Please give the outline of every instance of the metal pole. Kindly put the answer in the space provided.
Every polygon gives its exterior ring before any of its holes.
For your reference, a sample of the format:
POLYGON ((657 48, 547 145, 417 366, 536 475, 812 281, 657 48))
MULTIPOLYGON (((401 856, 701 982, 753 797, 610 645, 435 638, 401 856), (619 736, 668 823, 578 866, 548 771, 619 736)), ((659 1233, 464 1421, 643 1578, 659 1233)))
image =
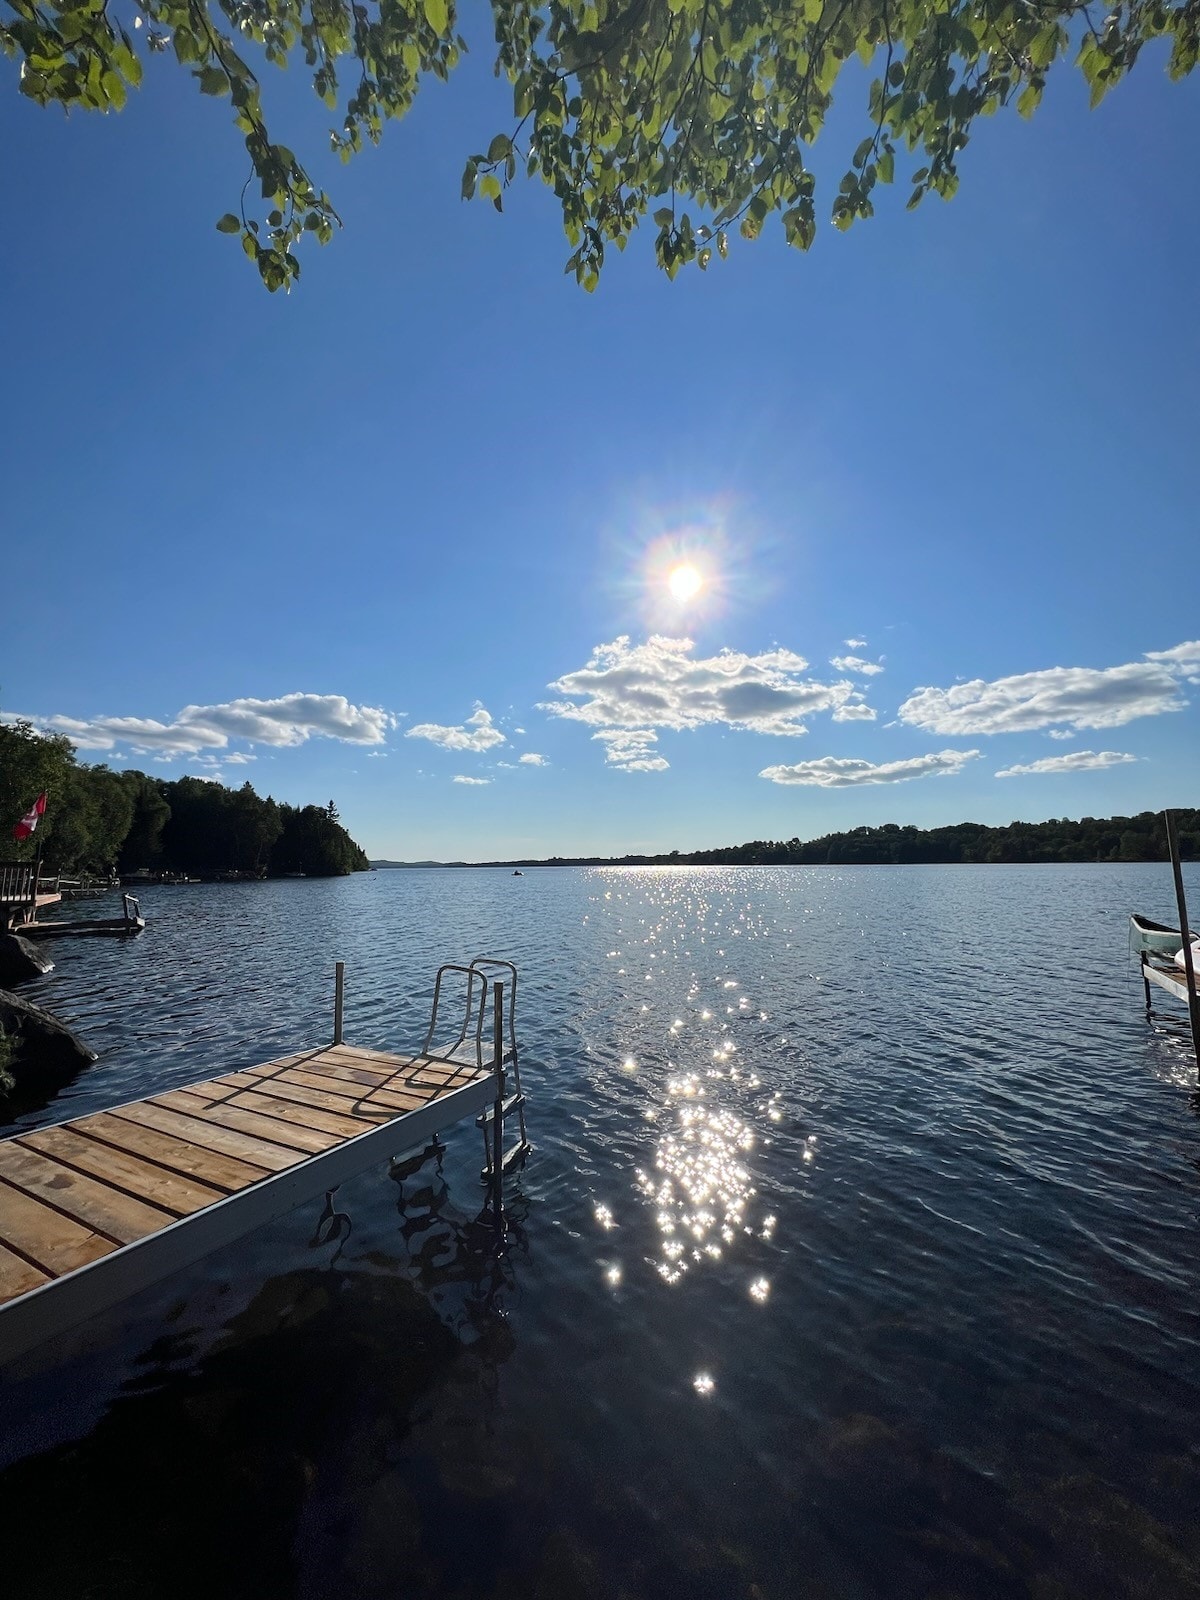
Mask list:
POLYGON ((496 1096, 494 1107, 492 1141, 493 1211, 497 1224, 502 1216, 503 1193, 503 1168, 504 1146, 503 1135, 504 1113, 503 1109, 504 1091, 503 983, 494 982, 494 1070, 496 1078, 496 1096))
POLYGON ((345 962, 339 959, 335 964, 335 996, 334 1019, 334 1033, 333 1044, 338 1045, 343 1043, 344 991, 345 981, 345 962))
POLYGON ((1175 819, 1169 810, 1164 815, 1170 856, 1174 880, 1184 960, 1184 965, 1192 1039, 1197 1066, 1198 1077, 1200 1077, 1200 997, 1197 993, 1185 896, 1175 819))

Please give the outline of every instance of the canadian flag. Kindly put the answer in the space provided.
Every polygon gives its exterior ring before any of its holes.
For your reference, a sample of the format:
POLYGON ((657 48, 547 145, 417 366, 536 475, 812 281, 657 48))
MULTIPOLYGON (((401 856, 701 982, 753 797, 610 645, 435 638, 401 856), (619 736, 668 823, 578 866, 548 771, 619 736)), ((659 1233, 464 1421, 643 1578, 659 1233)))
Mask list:
POLYGON ((15 824, 12 831, 14 840, 23 841, 31 836, 34 832, 40 819, 45 813, 47 801, 47 794, 44 790, 38 797, 31 809, 15 824))

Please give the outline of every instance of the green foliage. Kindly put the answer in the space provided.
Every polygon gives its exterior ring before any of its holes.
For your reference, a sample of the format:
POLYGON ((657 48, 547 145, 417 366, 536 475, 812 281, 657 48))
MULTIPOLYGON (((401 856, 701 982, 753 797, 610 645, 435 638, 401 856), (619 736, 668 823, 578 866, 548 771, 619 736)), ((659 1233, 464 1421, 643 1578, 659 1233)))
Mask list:
MULTIPOLYGON (((1130 70, 1147 41, 1167 40, 1171 78, 1190 73, 1200 52, 1200 0, 1124 0, 1111 10, 1075 0, 788 0, 492 0, 497 70, 513 88, 513 125, 466 162, 461 195, 489 199, 498 211, 519 169, 553 189, 572 250, 566 268, 586 290, 595 289, 609 244, 623 250, 642 218, 653 213, 657 263, 672 279, 683 265, 726 257, 730 229, 751 241, 776 217, 789 243, 806 251, 815 239, 819 215, 808 153, 823 129, 842 72, 858 63, 869 79, 859 140, 826 214, 841 231, 874 212, 876 186, 895 182, 897 156, 911 158, 909 208, 931 192, 950 199, 975 118, 1011 104, 1028 117, 1041 101, 1049 70, 1072 56, 1096 103, 1130 70)), ((237 236, 268 289, 289 288, 301 273, 296 247, 306 232, 327 243, 340 219, 290 148, 274 141, 265 121, 259 77, 262 67, 303 59, 322 105, 342 118, 331 147, 347 160, 409 110, 424 77, 446 78, 466 49, 451 0, 136 0, 0 0, 0 48, 20 63, 19 90, 40 104, 118 111, 143 75, 141 54, 173 54, 206 95, 228 100, 251 167, 238 209, 220 217, 217 230, 237 236)))
POLYGON ((135 770, 117 773, 104 766, 80 765, 68 738, 38 732, 30 722, 0 724, 0 825, 8 834, 0 857, 32 860, 40 843, 46 870, 67 873, 163 869, 199 876, 230 871, 252 876, 289 872, 331 876, 368 869, 366 856, 341 825, 335 803, 299 809, 259 797, 249 782, 236 790, 192 776, 165 782, 135 770), (44 789, 50 794, 47 811, 32 839, 18 845, 7 832, 44 789))

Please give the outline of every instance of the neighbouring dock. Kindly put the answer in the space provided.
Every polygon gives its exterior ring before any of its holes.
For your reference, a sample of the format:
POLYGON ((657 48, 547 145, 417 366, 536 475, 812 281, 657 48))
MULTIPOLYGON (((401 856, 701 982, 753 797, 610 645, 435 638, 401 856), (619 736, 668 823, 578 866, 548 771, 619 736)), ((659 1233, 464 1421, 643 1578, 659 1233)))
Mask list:
POLYGON ((12 1358, 300 1204, 329 1191, 376 1162, 410 1152, 470 1115, 483 1126, 494 1213, 499 1216, 503 1172, 527 1151, 522 1110, 520 1147, 503 1152, 503 1125, 521 1097, 511 1014, 506 1039, 503 984, 485 979, 475 964, 445 970, 468 973, 466 1020, 447 1054, 430 1053, 430 1038, 414 1057, 391 1054, 341 1043, 341 964, 334 1042, 51 1126, 21 1132, 0 1142, 0 1361, 12 1358), (483 1020, 491 987, 494 1049, 484 1060, 483 1020), (482 984, 477 1026, 471 1030, 476 979, 482 984), (516 1095, 506 1096, 508 1077, 515 1079, 516 1095))

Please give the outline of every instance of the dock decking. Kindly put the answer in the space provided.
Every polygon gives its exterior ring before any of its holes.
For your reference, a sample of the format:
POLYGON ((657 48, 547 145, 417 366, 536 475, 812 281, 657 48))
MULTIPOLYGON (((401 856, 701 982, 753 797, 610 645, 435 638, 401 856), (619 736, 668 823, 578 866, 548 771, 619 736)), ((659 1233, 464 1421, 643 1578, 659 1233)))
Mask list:
POLYGON ((354 1175, 376 1161, 407 1152, 503 1096, 503 1067, 422 1055, 407 1057, 337 1043, 223 1075, 71 1121, 24 1132, 0 1141, 0 1361, 16 1355, 354 1175))

